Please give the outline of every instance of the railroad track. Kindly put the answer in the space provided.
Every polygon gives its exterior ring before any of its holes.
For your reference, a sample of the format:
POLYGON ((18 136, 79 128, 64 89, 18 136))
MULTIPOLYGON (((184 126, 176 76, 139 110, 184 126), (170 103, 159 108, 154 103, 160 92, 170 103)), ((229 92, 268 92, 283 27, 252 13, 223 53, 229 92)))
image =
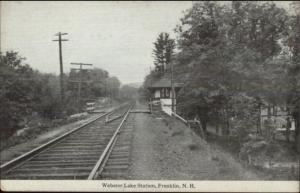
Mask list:
MULTIPOLYGON (((105 173, 111 168, 121 168, 119 167, 109 167, 110 160, 115 157, 124 158, 124 152, 129 152, 128 147, 123 144, 118 139, 122 127, 128 117, 133 105, 129 104, 118 109, 114 110, 96 118, 81 128, 77 128, 39 147, 5 164, 1 165, 1 179, 84 179, 99 179, 102 172, 105 173), (120 149, 127 150, 120 154, 113 153, 119 151, 120 149)), ((114 162, 123 165, 120 162, 114 162)))
POLYGON ((109 153, 106 156, 101 165, 101 167, 99 167, 98 173, 96 179, 104 179, 109 180, 113 179, 114 180, 121 179, 123 180, 128 178, 128 169, 130 166, 131 160, 131 146, 133 134, 134 124, 133 116, 128 116, 126 120, 126 124, 123 125, 122 129, 119 134, 115 140, 113 148, 111 148, 109 153))

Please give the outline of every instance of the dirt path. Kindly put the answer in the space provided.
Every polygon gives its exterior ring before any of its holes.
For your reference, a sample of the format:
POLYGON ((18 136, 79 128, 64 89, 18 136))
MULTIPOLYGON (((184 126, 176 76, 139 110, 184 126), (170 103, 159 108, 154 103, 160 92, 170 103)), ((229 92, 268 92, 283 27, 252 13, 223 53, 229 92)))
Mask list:
POLYGON ((219 149, 213 148, 199 137, 195 135, 192 131, 179 121, 171 122, 166 121, 167 116, 163 119, 156 115, 152 114, 135 114, 135 130, 133 138, 132 161, 129 174, 129 179, 136 180, 259 180, 259 177, 255 174, 245 169, 228 153, 224 152, 219 149))

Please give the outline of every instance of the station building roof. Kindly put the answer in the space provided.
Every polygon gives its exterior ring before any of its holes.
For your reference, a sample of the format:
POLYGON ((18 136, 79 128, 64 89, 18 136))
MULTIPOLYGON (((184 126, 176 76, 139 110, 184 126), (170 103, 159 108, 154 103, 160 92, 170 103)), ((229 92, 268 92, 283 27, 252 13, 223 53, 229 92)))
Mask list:
MULTIPOLYGON (((171 79, 169 78, 164 77, 152 83, 148 88, 171 88, 171 79)), ((183 85, 183 83, 181 83, 174 81, 174 87, 177 88, 181 88, 183 85)))

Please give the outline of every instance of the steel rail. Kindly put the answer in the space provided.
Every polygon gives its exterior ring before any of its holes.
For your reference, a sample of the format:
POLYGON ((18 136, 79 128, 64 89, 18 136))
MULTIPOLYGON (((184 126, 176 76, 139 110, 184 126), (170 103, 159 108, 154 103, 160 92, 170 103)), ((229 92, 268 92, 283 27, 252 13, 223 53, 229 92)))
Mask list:
MULTIPOLYGON (((111 119, 109 119, 105 122, 108 123, 109 123, 123 117, 127 112, 126 110, 123 114, 111 119)), ((109 116, 108 114, 107 116, 109 116)), ((130 112, 131 112, 131 111, 130 110, 130 112)))
POLYGON ((109 123, 118 119, 124 116, 125 115, 120 115, 116 117, 111 119, 107 119, 105 122, 105 123, 109 123))
POLYGON ((101 155, 99 159, 90 173, 87 179, 88 180, 92 180, 96 178, 98 173, 99 167, 101 170, 101 166, 104 167, 105 160, 106 160, 115 144, 117 137, 120 132, 120 130, 122 127, 128 116, 130 112, 133 107, 133 105, 131 105, 127 111, 128 112, 125 112, 123 116, 124 116, 121 122, 116 130, 114 134, 111 138, 109 142, 101 155))
POLYGON ((127 104, 125 104, 114 108, 110 111, 104 114, 100 115, 88 122, 65 133, 64 134, 57 137, 29 151, 1 165, 0 168, 1 173, 2 173, 6 172, 30 159, 35 156, 39 154, 45 150, 49 147, 55 144, 73 133, 91 124, 101 118, 107 116, 105 115, 111 114, 117 110, 125 106, 127 104))

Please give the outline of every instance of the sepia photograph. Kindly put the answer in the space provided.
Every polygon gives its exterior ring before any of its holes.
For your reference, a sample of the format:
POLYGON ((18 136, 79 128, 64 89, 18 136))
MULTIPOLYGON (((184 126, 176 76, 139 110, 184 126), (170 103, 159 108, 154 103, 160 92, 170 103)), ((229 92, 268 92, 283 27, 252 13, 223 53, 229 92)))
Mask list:
POLYGON ((0 191, 105 191, 195 192, 300 192, 300 3, 296 1, 44 1, 0 1, 0 191))

